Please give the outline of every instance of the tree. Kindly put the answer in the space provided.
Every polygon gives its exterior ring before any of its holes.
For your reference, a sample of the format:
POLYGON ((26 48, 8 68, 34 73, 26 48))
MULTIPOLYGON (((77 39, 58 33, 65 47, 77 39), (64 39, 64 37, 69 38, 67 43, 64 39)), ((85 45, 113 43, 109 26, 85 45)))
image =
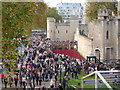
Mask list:
POLYGON ((2 41, 0 43, 2 42, 2 63, 4 64, 9 63, 9 66, 6 67, 10 69, 10 71, 7 71, 6 69, 6 73, 8 73, 8 74, 12 72, 16 69, 17 65, 17 61, 16 60, 18 56, 18 51, 16 50, 20 44, 26 43, 25 42, 25 40, 31 35, 31 31, 34 27, 32 26, 36 25, 37 22, 34 22, 34 18, 37 17, 39 25, 40 25, 39 28, 45 28, 46 24, 46 16, 45 11, 46 13, 46 9, 47 5, 42 2, 36 2, 38 3, 32 2, 2 2, 2 41), (35 11, 37 11, 39 15, 37 15, 36 16, 35 11), (38 16, 41 15, 43 16, 38 16))
POLYGON ((47 10, 47 17, 54 17, 56 20, 56 22, 59 22, 59 20, 62 21, 62 16, 59 15, 57 10, 55 9, 57 8, 52 7, 54 8, 48 7, 47 10))
POLYGON ((24 40, 23 36, 24 37, 28 37, 30 33, 27 33, 31 30, 26 27, 29 25, 29 27, 32 22, 32 18, 34 11, 34 7, 33 9, 34 3, 27 3, 23 2, 19 3, 15 2, 5 2, 3 3, 2 4, 2 63, 5 64, 9 63, 9 66, 5 66, 5 68, 9 68, 4 71, 8 74, 9 74, 14 71, 17 67, 17 62, 16 60, 18 56, 18 53, 16 49, 18 46, 20 41, 21 44, 24 40))
POLYGON ((86 4, 86 8, 85 12, 89 22, 95 19, 97 19, 98 15, 98 9, 104 9, 105 8, 109 10, 109 14, 111 17, 111 13, 114 12, 116 15, 117 13, 117 7, 116 6, 117 2, 87 2, 86 4))
POLYGON ((34 13, 34 9, 35 3, 31 2, 2 2, 2 63, 4 64, 9 63, 9 66, 6 67, 10 69, 10 71, 7 71, 7 68, 6 71, 7 74, 12 72, 16 69, 17 65, 17 61, 16 60, 18 56, 18 53, 16 49, 18 48, 19 43, 24 43, 25 39, 30 36, 32 25, 31 26, 33 19, 34 13))
POLYGON ((47 19, 46 14, 47 5, 43 2, 38 2, 40 3, 36 3, 36 8, 34 16, 33 25, 33 29, 42 29, 46 30, 46 28, 47 22, 46 22, 47 20, 46 17, 47 19))

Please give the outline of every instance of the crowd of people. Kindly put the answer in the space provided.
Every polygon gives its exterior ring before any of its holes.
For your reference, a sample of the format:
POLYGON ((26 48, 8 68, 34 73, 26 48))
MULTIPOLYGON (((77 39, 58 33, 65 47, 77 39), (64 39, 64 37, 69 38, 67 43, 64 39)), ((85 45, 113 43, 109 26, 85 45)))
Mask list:
POLYGON ((26 49, 24 52, 24 56, 19 56, 17 60, 18 62, 17 67, 19 67, 15 70, 15 74, 13 76, 9 76, 9 78, 7 78, 7 76, 3 74, 1 75, 1 79, 4 86, 6 89, 8 86, 8 80, 9 82, 10 87, 13 87, 13 83, 15 87, 29 88, 33 88, 38 86, 45 87, 45 86, 42 85, 42 82, 49 82, 49 84, 48 86, 46 85, 46 88, 57 88, 60 90, 67 87, 68 86, 67 82, 70 80, 70 76, 71 78, 80 79, 78 75, 82 73, 81 72, 83 69, 87 75, 88 74, 97 70, 107 70, 109 69, 107 65, 104 64, 100 65, 93 62, 88 62, 84 60, 82 60, 76 59, 66 55, 58 54, 54 54, 51 50, 51 45, 50 40, 41 39, 41 38, 39 39, 35 37, 30 38, 33 40, 31 48, 29 45, 26 45, 26 49))

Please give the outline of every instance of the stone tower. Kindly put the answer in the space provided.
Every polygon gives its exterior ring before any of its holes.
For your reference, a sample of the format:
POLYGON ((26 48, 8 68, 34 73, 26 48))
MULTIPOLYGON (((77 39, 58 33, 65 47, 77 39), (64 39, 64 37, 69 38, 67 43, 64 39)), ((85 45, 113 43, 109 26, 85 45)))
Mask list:
POLYGON ((47 38, 51 38, 53 41, 55 37, 55 19, 53 18, 49 18, 51 17, 47 18, 47 38))
POLYGON ((118 17, 120 17, 120 0, 118 0, 118 4, 117 11, 118 17))
POLYGON ((103 9, 99 9, 98 12, 98 19, 107 19, 109 15, 108 12, 109 11, 105 8, 103 9))

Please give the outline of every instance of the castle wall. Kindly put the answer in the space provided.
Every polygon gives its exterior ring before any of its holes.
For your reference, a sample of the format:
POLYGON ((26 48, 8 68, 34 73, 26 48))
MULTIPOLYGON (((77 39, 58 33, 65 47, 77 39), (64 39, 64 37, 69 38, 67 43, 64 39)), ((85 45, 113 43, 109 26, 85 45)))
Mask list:
POLYGON ((108 59, 116 59, 118 55, 118 39, 117 35, 118 31, 118 22, 115 20, 108 20, 110 21, 106 21, 105 20, 104 25, 106 28, 104 28, 104 33, 105 31, 104 36, 103 40, 104 38, 104 55, 105 57, 103 58, 108 59), (106 38, 107 32, 108 31, 109 31, 108 36, 109 34, 109 38, 108 39, 106 38), (108 55, 109 52, 110 55, 108 55))
POLYGON ((120 59, 120 18, 118 21, 118 59, 120 59))
POLYGON ((87 24, 80 24, 79 26, 80 34, 83 35, 88 36, 88 28, 87 24))
POLYGON ((87 54, 92 54, 90 53, 96 54, 96 50, 99 50, 100 55, 100 59, 104 60, 107 59, 120 59, 120 26, 120 20, 116 18, 112 19, 99 19, 92 21, 94 22, 89 23, 86 25, 79 25, 79 23, 77 19, 71 19, 69 23, 56 23, 54 18, 48 18, 47 21, 47 37, 49 37, 53 40, 59 40, 64 41, 68 40, 73 41, 73 40, 78 41, 78 50, 85 58, 87 54), (77 28, 79 28, 79 31, 82 31, 84 28, 84 32, 87 37, 80 35, 80 32, 75 33, 77 28), (107 33, 108 31, 108 35, 107 33))
POLYGON ((65 22, 67 23, 63 22, 65 23, 56 23, 54 18, 47 18, 47 37, 52 39, 53 40, 59 40, 64 41, 68 40, 73 41, 74 39, 74 35, 76 31, 76 28, 80 27, 79 26, 79 20, 75 18, 76 19, 72 18, 71 18, 70 22, 65 22))
POLYGON ((81 55, 85 58, 86 58, 86 55, 91 54, 92 48, 92 40, 86 37, 79 34, 79 33, 78 31, 75 35, 74 40, 78 42, 78 53, 79 51, 81 55))
POLYGON ((55 40, 62 40, 60 41, 72 40, 72 38, 70 32, 70 26, 65 26, 61 25, 63 26, 57 25, 55 31, 55 40))
POLYGON ((88 37, 92 39, 93 41, 92 46, 93 44, 92 48, 93 46, 92 53, 95 54, 95 50, 98 49, 99 49, 100 53, 100 59, 103 59, 103 55, 104 57, 103 52, 103 29, 102 25, 103 25, 101 21, 100 20, 96 20, 88 24, 88 30, 89 28, 88 33, 88 37))
POLYGON ((47 18, 47 38, 51 38, 53 41, 55 38, 55 19, 53 18, 47 18))
POLYGON ((74 39, 74 35, 76 31, 77 28, 79 28, 79 20, 75 19, 77 20, 70 20, 70 34, 69 32, 70 36, 72 42, 74 39))
POLYGON ((119 50, 118 45, 119 45, 118 38, 118 34, 117 36, 118 32, 118 27, 119 29, 118 25, 119 27, 118 23, 119 24, 117 20, 118 19, 113 19, 109 20, 103 19, 102 20, 98 19, 99 20, 94 20, 93 22, 88 24, 89 31, 88 33, 88 37, 93 39, 93 48, 92 53, 96 54, 94 53, 96 53, 95 50, 98 49, 100 50, 100 59, 104 60, 108 59, 106 60, 113 59, 117 59, 119 56, 119 52, 118 54, 119 50), (107 31, 108 33, 108 39, 107 36, 107 31))

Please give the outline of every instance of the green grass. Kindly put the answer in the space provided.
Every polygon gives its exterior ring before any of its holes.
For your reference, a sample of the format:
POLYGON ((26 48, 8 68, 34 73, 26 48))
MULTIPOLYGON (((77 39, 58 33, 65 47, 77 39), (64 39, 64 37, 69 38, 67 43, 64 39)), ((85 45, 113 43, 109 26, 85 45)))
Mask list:
MULTIPOLYGON (((70 75, 70 80, 68 81, 68 85, 71 86, 71 85, 77 88, 81 88, 81 78, 87 75, 84 73, 86 72, 82 71, 81 74, 78 75, 78 79, 72 78, 70 75), (80 83, 80 85, 77 84, 80 83)), ((94 79, 94 76, 90 76, 92 77, 88 77, 87 79, 94 79)), ((89 85, 90 85, 90 84, 89 83, 89 85)))
MULTIPOLYGON (((70 73, 69 75, 70 77, 70 81, 69 79, 68 84, 70 86, 74 86, 76 88, 81 88, 81 78, 87 75, 84 73, 86 72, 82 71, 81 74, 78 75, 78 79, 72 78, 70 73), (80 83, 80 85, 77 84, 80 83)), ((85 84, 84 88, 95 88, 95 83, 85 83, 84 86, 85 84)), ((111 83, 110 82, 110 86, 118 88, 117 90, 120 90, 120 85, 114 85, 111 83)), ((108 90, 110 89, 107 89, 106 84, 105 86, 103 82, 102 87, 102 89, 108 90)), ((87 79, 94 79, 95 78, 94 74, 93 76, 86 78, 87 79)), ((57 84, 59 84, 60 75, 59 77, 58 75, 58 79, 57 84)), ((100 88, 100 85, 98 85, 98 88, 100 88)), ((63 71, 62 78, 64 73, 63 71)), ((116 89, 115 88, 115 90, 116 90, 116 89)))

